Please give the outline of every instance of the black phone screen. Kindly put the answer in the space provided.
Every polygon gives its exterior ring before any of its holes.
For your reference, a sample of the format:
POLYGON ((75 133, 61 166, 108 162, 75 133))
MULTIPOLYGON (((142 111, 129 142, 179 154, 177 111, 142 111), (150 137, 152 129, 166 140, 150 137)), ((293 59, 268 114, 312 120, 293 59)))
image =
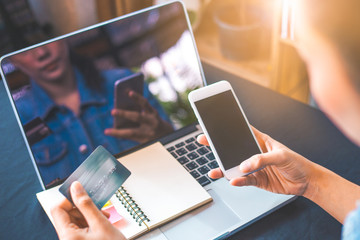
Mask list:
MULTIPOLYGON (((115 83, 114 104, 115 108, 124 110, 141 112, 141 106, 128 96, 130 90, 135 92, 143 97, 144 81, 144 75, 140 72, 139 72, 118 80, 115 83)), ((134 128, 139 127, 139 122, 134 122, 128 119, 122 118, 115 116, 114 121, 114 128, 134 128)))
POLYGON ((122 109, 126 110, 139 111, 141 110, 140 106, 134 102, 134 100, 129 97, 128 94, 130 90, 134 91, 138 94, 143 95, 144 83, 144 75, 140 72, 139 72, 123 78, 116 81, 114 86, 115 88, 115 94, 114 104, 115 108, 122 109))
POLYGON ((200 115, 216 151, 226 171, 227 170, 239 165, 243 161, 256 154, 261 153, 258 146, 234 97, 231 90, 226 91, 195 102, 196 107, 200 115))

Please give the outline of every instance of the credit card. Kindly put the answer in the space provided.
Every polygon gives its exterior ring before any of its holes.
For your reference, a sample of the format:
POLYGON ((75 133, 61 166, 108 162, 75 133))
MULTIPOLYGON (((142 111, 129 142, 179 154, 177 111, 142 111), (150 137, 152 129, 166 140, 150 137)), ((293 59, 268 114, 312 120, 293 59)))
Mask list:
POLYGON ((120 187, 130 175, 132 173, 124 166, 109 152, 103 146, 98 146, 90 155, 68 178, 59 189, 59 190, 69 201, 73 203, 70 193, 70 186, 75 181, 79 181, 95 204, 100 210, 111 197, 120 187))

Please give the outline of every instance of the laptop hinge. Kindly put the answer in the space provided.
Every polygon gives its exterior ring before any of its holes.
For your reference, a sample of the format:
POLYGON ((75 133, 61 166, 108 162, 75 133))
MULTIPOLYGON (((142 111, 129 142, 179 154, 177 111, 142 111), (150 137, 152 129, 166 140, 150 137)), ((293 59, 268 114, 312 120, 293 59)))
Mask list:
POLYGON ((197 125, 196 123, 195 123, 191 125, 180 129, 172 133, 167 136, 161 137, 160 139, 156 139, 151 141, 137 146, 117 154, 114 154, 114 157, 119 158, 126 155, 136 151, 152 144, 158 141, 162 143, 164 145, 177 139, 188 134, 197 130, 198 130, 197 125))
POLYGON ((158 140, 164 145, 166 145, 166 144, 171 142, 184 136, 198 130, 197 125, 197 123, 180 129, 158 140))

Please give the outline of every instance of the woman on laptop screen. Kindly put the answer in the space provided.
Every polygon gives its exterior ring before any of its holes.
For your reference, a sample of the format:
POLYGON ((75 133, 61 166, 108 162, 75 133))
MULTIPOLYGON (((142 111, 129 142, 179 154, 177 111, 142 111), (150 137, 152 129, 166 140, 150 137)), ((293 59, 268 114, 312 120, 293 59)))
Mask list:
POLYGON ((20 97, 15 100, 22 122, 26 124, 37 118, 49 129, 43 137, 34 142, 30 143, 43 178, 44 182, 48 184, 56 178, 63 179, 73 172, 76 168, 92 150, 95 146, 102 145, 114 154, 137 145, 159 137, 173 130, 170 120, 160 105, 144 84, 142 93, 130 90, 127 92, 128 96, 138 107, 139 111, 131 111, 114 108, 114 85, 117 80, 127 77, 133 74, 129 69, 120 68, 98 71, 90 60, 80 56, 71 51, 64 40, 60 40, 27 51, 13 56, 10 59, 13 64, 30 78, 30 84, 23 89, 20 97), (113 116, 119 116, 137 123, 136 127, 119 126, 115 129, 113 125, 113 116))
POLYGON ((149 10, 140 14, 112 21, 62 38, 11 54, 2 60, 2 68, 33 155, 40 176, 46 188, 59 184, 73 172, 98 145, 102 145, 113 154, 117 154, 136 146, 159 138, 196 122, 188 102, 186 101, 188 92, 202 85, 202 79, 191 35, 188 29, 181 4, 171 4, 161 8, 149 10))

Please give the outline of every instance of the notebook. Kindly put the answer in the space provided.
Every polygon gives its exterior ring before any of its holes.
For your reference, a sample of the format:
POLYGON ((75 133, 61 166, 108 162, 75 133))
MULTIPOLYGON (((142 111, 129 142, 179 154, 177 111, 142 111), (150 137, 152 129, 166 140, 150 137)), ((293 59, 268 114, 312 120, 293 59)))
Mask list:
MULTIPOLYGON (((166 149, 160 142, 156 143, 118 159, 123 165, 131 171, 131 175, 117 192, 112 196, 111 201, 117 211, 123 217, 114 225, 120 228, 127 239, 132 239, 141 235, 169 221, 213 200, 208 192, 203 188, 198 183, 166 149)), ((50 209, 65 197, 58 191, 58 186, 37 194, 38 199, 51 221, 50 209)))

